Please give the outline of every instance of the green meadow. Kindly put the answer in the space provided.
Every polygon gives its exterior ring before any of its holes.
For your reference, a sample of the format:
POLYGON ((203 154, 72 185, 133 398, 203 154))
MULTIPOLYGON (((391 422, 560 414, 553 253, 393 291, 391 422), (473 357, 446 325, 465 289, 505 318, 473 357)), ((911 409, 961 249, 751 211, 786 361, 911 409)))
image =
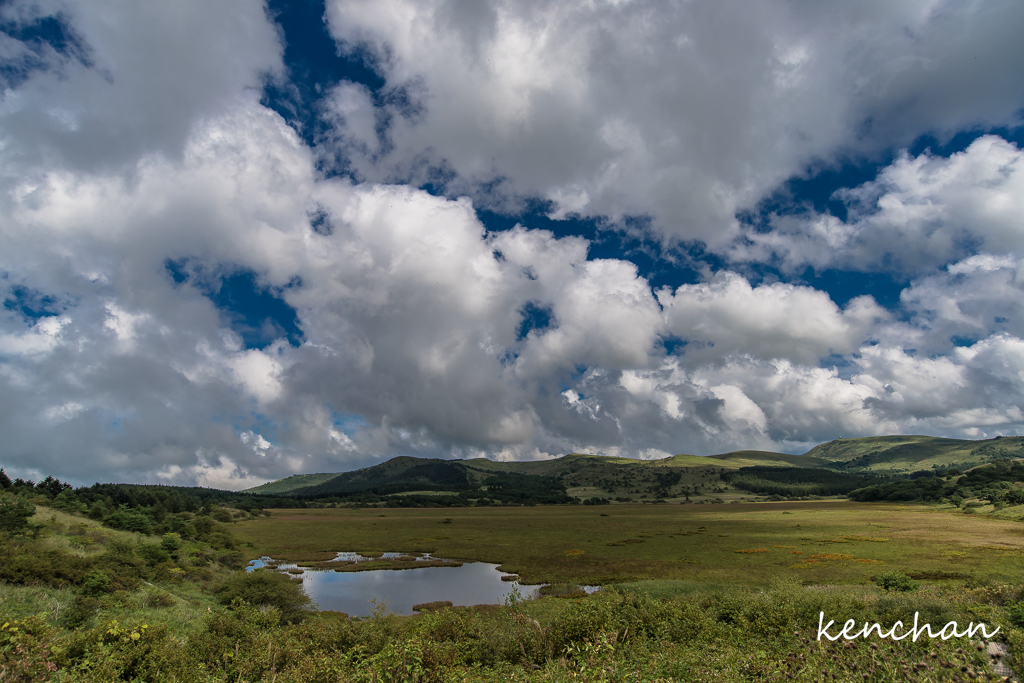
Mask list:
POLYGON ((191 517, 192 527, 211 525, 205 540, 110 529, 95 520, 37 505, 25 529, 1 534, 7 583, 0 582, 0 681, 264 683, 407 683, 616 681, 654 683, 720 681, 1001 681, 1024 647, 1024 592, 1021 588, 1022 506, 960 508, 825 500, 725 505, 641 505, 273 510, 268 517, 216 505, 191 517), (424 614, 397 617, 382 603, 368 619, 313 611, 297 582, 274 570, 243 574, 244 558, 263 554, 315 564, 341 550, 431 552, 440 557, 496 562, 528 583, 552 583, 540 599, 470 607, 423 606, 424 614), (827 620, 911 624, 915 613, 938 630, 953 619, 961 625, 983 622, 1000 632, 989 643, 976 638, 832 641, 817 639, 818 614, 823 611, 827 620), (602 583, 607 589, 586 598, 572 588, 579 583, 602 583))
POLYGON ((895 570, 933 582, 1024 582, 1024 527, 1019 520, 1024 507, 1004 508, 998 515, 968 514, 954 507, 856 503, 840 500, 704 505, 634 505, 505 507, 433 509, 333 509, 275 510, 270 517, 232 523, 231 532, 259 554, 285 559, 320 559, 336 551, 429 552, 439 557, 495 563, 529 583, 574 582, 588 584, 609 584, 651 579, 718 584, 765 585, 777 578, 792 579, 806 585, 864 585, 881 572, 895 570))

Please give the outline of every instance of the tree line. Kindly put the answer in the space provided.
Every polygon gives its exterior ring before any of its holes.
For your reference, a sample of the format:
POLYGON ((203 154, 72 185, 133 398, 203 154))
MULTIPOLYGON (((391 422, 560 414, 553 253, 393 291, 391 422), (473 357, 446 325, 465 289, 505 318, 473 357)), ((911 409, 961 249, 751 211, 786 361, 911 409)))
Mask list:
POLYGON ((721 479, 727 482, 736 488, 761 495, 776 495, 787 497, 820 496, 842 495, 879 481, 879 477, 872 475, 856 474, 826 469, 789 467, 753 466, 725 472, 720 475, 721 479))
POLYGON ((1024 481, 1024 463, 1013 461, 999 460, 986 465, 977 467, 961 475, 959 470, 949 470, 930 477, 921 477, 881 483, 854 490, 848 494, 851 499, 862 502, 881 501, 911 501, 938 502, 945 499, 959 505, 963 501, 976 498, 992 503, 1003 503, 1007 505, 1024 505, 1024 489, 1020 486, 1024 481))

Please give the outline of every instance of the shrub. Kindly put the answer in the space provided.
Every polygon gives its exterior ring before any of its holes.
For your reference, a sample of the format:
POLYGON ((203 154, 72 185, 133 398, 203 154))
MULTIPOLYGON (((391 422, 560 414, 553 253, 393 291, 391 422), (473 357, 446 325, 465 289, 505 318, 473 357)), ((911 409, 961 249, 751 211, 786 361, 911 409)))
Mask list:
MULTIPOLYGON (((117 620, 111 620, 93 627, 90 631, 80 630, 64 641, 56 659, 62 670, 75 670, 74 680, 87 681, 154 681, 167 679, 159 677, 161 665, 166 667, 168 659, 164 650, 167 640, 166 628, 158 626, 151 627, 143 623, 122 623, 117 620)), ((180 660, 184 654, 180 647, 174 649, 174 656, 180 660)))
POLYGON ((623 598, 621 604, 617 604, 609 597, 589 599, 561 612, 554 620, 548 630, 549 644, 553 645, 556 652, 562 652, 567 646, 581 643, 586 639, 595 639, 600 633, 617 629, 618 621, 615 616, 623 613, 628 602, 635 602, 639 599, 632 596, 628 598, 623 598))
POLYGON ((144 513, 127 510, 118 510, 103 518, 103 523, 111 528, 137 532, 144 534, 149 534, 152 527, 151 519, 144 513))
POLYGON ((282 620, 294 623, 303 621, 312 608, 312 601, 303 591, 301 585, 292 581, 288 576, 272 570, 257 570, 252 572, 235 574, 216 590, 221 604, 232 605, 239 602, 257 607, 268 606, 279 608, 282 620))
POLYGON ((2 495, 0 499, 0 531, 15 534, 23 533, 29 529, 29 520, 35 513, 35 507, 27 501, 17 496, 11 495, 2 495))
POLYGON ((219 554, 217 557, 217 562, 226 567, 233 569, 240 569, 246 566, 247 562, 245 558, 240 552, 234 551, 228 551, 219 554))
POLYGON ((898 592, 908 592, 918 590, 919 584, 903 573, 895 571, 886 572, 875 577, 875 583, 884 590, 898 592))
POLYGON ((417 604, 413 606, 413 611, 418 612, 429 612, 452 607, 454 604, 450 601, 435 601, 431 602, 417 604))
POLYGON ((566 583, 560 584, 553 584, 541 586, 537 592, 542 596, 547 596, 563 598, 575 598, 586 597, 587 593, 582 589, 575 585, 566 583))
POLYGON ((168 562, 171 558, 170 553, 160 545, 156 544, 144 544, 137 551, 138 555, 150 566, 155 566, 163 562, 168 562))
POLYGON ((36 616, 16 621, 0 622, 0 681, 47 681, 58 668, 50 659, 52 630, 42 617, 36 616))
POLYGON ((1009 505, 1020 505, 1024 504, 1024 489, 1010 489, 1002 494, 1001 499, 1009 505))
POLYGON ((24 549, 12 545, 0 546, 0 580, 17 585, 47 585, 57 587, 80 584, 93 563, 90 559, 78 557, 53 548, 41 548, 36 544, 31 544, 24 549))
POLYGON ((65 625, 70 628, 78 628, 86 624, 99 610, 100 604, 99 599, 83 595, 75 597, 66 613, 64 617, 65 625))
POLYGON ((180 549, 181 545, 181 536, 176 533, 165 533, 161 540, 161 547, 170 553, 172 553, 180 549))
POLYGON ((1007 605, 1006 609, 1009 619, 1015 626, 1024 628, 1024 602, 1018 602, 1007 605))
POLYGON ((96 499, 88 509, 87 516, 92 519, 99 520, 106 516, 107 511, 102 501, 96 499))
POLYGON ((88 573, 82 583, 82 593, 86 596, 97 597, 108 592, 111 585, 111 579, 105 572, 94 569, 88 573))
POLYGON ((67 488, 59 493, 50 504, 51 507, 71 513, 80 513, 86 511, 86 506, 78 500, 78 499, 72 488, 67 488))
POLYGON ((225 523, 230 523, 232 520, 232 515, 227 510, 220 508, 214 510, 211 514, 214 520, 218 522, 225 523))

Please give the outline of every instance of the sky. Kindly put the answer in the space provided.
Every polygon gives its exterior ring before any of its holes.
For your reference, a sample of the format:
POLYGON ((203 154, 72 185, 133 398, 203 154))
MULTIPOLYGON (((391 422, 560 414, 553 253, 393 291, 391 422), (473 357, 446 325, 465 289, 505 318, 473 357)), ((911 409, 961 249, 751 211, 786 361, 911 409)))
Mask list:
POLYGON ((838 437, 912 433, 975 439, 1024 433, 1024 3, 1014 0, 939 1, 665 0, 219 0, 3 0, 0 11, 0 463, 11 476, 242 488, 298 473, 347 471, 398 456, 534 460, 581 452, 648 458, 757 449, 799 453, 838 437))

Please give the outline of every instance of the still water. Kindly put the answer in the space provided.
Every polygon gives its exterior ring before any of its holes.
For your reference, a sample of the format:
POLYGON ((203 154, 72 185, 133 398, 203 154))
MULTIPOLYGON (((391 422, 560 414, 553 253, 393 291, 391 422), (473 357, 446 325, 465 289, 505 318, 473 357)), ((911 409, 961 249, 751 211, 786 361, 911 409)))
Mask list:
MULTIPOLYGON (((305 591, 318 605, 320 610, 342 611, 352 616, 368 616, 373 608, 371 597, 379 604, 386 601, 391 612, 403 615, 413 615, 412 607, 417 604, 447 600, 456 605, 502 604, 515 587, 525 597, 531 597, 536 589, 532 586, 520 587, 517 582, 503 582, 496 565, 483 563, 466 563, 459 567, 427 567, 416 569, 340 572, 306 569, 300 577, 305 591)), ((365 559, 354 553, 339 553, 338 560, 359 561, 365 559)), ((261 558, 250 563, 250 570, 261 566, 270 558, 261 558)), ((281 563, 278 569, 285 570, 296 565, 281 563)), ((397 557, 402 553, 384 553, 384 558, 397 557)), ((428 556, 421 559, 436 559, 428 556)))

